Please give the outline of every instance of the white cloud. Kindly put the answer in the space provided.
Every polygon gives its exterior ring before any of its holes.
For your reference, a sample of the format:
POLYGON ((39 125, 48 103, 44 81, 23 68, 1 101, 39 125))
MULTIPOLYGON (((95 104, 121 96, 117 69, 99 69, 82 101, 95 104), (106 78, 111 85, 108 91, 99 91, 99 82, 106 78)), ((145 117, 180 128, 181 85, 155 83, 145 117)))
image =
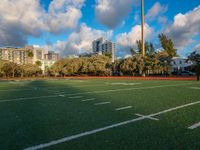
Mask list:
MULTIPOLYGON (((117 43, 121 46, 127 47, 127 46, 129 47, 136 46, 136 41, 141 39, 141 25, 137 25, 133 27, 132 27, 131 31, 127 33, 123 33, 118 35, 117 38, 117 43)), ((150 35, 152 36, 154 31, 153 28, 152 28, 147 24, 145 24, 145 29, 144 27, 145 33, 145 37, 147 40, 150 36, 150 35)))
POLYGON ((49 31, 55 33, 59 33, 63 31, 63 30, 76 28, 78 22, 82 16, 81 9, 83 5, 85 0, 53 0, 50 4, 48 12, 50 13, 46 14, 47 18, 47 25, 49 29, 49 31))
POLYGON ((99 22, 104 25, 108 27, 109 28, 114 28, 120 24, 124 19, 131 11, 134 5, 138 5, 138 2, 139 0, 104 0, 96 0, 95 11, 96 17, 99 22))
POLYGON ((198 44, 194 47, 194 51, 195 51, 200 54, 200 44, 198 44))
MULTIPOLYGON (((116 54, 118 56, 126 57, 125 56, 130 54, 130 47, 132 47, 137 48, 137 44, 136 42, 137 40, 141 40, 141 25, 135 25, 137 26, 133 26, 130 32, 120 33, 122 34, 117 35, 116 40, 117 46, 118 44, 116 54)), ((147 24, 145 24, 145 40, 149 40, 154 38, 155 34, 154 36, 154 29, 152 28, 147 24)))
POLYGON ((55 44, 51 45, 48 46, 48 49, 55 50, 59 51, 60 52, 62 56, 78 54, 84 53, 88 53, 92 52, 92 41, 99 37, 101 37, 110 38, 112 35, 112 31, 105 32, 100 30, 93 29, 89 27, 85 24, 81 24, 81 25, 77 30, 70 34, 67 40, 65 41, 59 41, 55 44))
POLYGON ((76 28, 77 25, 82 15, 81 10, 80 10, 83 5, 85 0, 54 0, 50 3, 49 8, 47 13, 42 7, 39 0, 1 0, 0 3, 0 46, 22 46, 26 44, 28 36, 40 36, 43 31, 54 33, 60 33, 65 30, 76 28))
POLYGON ((163 14, 168 10, 168 6, 164 5, 162 5, 158 2, 156 2, 148 11, 145 17, 146 17, 147 20, 151 21, 158 17, 159 16, 163 14))
POLYGON ((182 48, 193 42, 193 37, 194 37, 200 33, 200 5, 194 9, 193 10, 188 12, 184 14, 180 13, 175 16, 174 18, 174 22, 170 25, 168 27, 164 32, 170 36, 173 40, 176 47, 178 48, 182 48))

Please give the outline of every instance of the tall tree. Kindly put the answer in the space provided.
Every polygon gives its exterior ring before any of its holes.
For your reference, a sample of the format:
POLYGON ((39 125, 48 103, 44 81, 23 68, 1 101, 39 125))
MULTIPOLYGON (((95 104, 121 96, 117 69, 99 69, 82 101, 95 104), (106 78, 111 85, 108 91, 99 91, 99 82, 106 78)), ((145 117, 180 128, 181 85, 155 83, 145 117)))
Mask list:
MULTIPOLYGON (((146 40, 145 45, 145 52, 147 55, 151 55, 155 53, 155 49, 152 43, 151 42, 147 42, 146 40)), ((140 54, 142 54, 142 44, 141 40, 137 40, 139 41, 136 41, 139 55, 140 54)))
POLYGON ((137 52, 133 49, 135 48, 131 47, 130 50, 131 55, 133 56, 137 54, 137 52))
POLYGON ((167 53, 171 58, 177 56, 177 49, 174 48, 174 45, 172 39, 168 38, 165 34, 159 34, 159 37, 158 35, 161 44, 165 52, 166 50, 167 53))
POLYGON ((194 63, 195 67, 195 69, 197 77, 197 81, 199 81, 200 79, 200 54, 199 54, 195 51, 196 52, 192 52, 189 56, 188 59, 194 63))

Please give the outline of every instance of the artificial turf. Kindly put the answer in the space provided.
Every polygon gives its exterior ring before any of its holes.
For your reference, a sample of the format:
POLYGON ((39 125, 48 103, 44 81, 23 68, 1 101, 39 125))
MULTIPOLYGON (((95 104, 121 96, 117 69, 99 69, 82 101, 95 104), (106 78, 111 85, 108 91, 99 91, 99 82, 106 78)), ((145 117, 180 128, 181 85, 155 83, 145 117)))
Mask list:
MULTIPOLYGON (((200 101, 200 83, 195 81, 168 81, 156 80, 152 81, 148 80, 99 80, 97 79, 83 80, 67 79, 69 80, 49 80, 17 81, 0 81, 0 150, 18 149, 22 149, 64 138, 69 136, 104 127, 131 119, 138 118, 135 113, 147 115, 189 103, 200 101), (132 108, 119 111, 115 109, 126 106, 132 106, 132 108), (111 102, 104 105, 94 105, 102 102, 111 102), (82 100, 91 99, 95 100, 82 102, 82 100), (73 98, 77 96, 82 96, 78 98, 73 98), (194 90, 190 87, 196 87, 194 90)), ((128 124, 72 140, 58 144, 45 148, 46 149, 81 150, 134 150, 158 149, 167 150, 171 149, 200 150, 200 127, 190 130, 187 128, 196 123, 200 122, 200 104, 198 104, 172 111, 156 116, 158 121, 146 119, 128 124)))

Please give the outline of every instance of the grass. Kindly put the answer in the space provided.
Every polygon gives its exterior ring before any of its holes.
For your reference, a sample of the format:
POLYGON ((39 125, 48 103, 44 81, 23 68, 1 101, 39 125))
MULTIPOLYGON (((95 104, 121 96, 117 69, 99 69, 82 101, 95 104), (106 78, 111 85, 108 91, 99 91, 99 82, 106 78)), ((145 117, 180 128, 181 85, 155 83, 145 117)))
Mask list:
MULTIPOLYGON (((70 136, 111 125, 139 117, 134 114, 136 113, 147 115, 196 101, 200 101, 200 89, 191 89, 190 87, 200 87, 200 83, 193 81, 165 81, 123 80, 105 80, 101 79, 79 80, 51 80, 29 81, 8 81, 0 82, 0 149, 4 150, 11 149, 22 149, 70 136), (132 106, 132 108, 119 111, 114 110, 124 106, 132 106), (111 102, 109 104, 101 105, 94 105, 94 103, 111 102), (81 100, 94 98, 93 101, 82 102, 81 100), (69 98, 74 96, 83 96, 80 98, 69 98)), ((200 127, 190 131, 188 127, 196 123, 200 122, 200 104, 196 104, 191 106, 176 110, 156 116, 160 121, 146 119, 121 126, 65 142, 45 148, 45 149, 82 150, 119 150, 148 149, 153 150, 158 149, 167 150, 172 149, 199 150, 200 146, 199 140, 200 138, 200 127)))

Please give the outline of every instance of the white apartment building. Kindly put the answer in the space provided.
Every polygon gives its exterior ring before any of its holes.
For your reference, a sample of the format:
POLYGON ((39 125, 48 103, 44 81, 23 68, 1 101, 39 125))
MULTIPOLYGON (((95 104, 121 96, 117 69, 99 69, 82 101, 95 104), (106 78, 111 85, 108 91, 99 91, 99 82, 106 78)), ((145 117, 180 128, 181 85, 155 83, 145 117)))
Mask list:
POLYGON ((52 66, 55 62, 59 60, 59 54, 52 51, 49 52, 45 54, 45 50, 43 48, 31 46, 24 46, 26 47, 18 48, 12 47, 0 48, 0 60, 5 60, 16 63, 21 65, 24 64, 34 64, 38 61, 40 61, 42 65, 41 64, 41 69, 42 69, 44 73, 47 67, 48 68, 52 66), (33 57, 29 57, 29 54, 30 52, 33 53, 33 57))
POLYGON ((112 55, 112 62, 114 62, 115 58, 115 51, 116 47, 115 43, 112 42, 103 38, 103 37, 100 38, 92 42, 92 45, 93 53, 97 54, 101 54, 99 55, 109 53, 112 55))
POLYGON ((28 53, 33 51, 33 47, 27 46, 28 47, 18 48, 12 47, 0 48, 0 60, 5 60, 19 64, 23 64, 32 63, 32 58, 30 57, 28 57, 28 53))

